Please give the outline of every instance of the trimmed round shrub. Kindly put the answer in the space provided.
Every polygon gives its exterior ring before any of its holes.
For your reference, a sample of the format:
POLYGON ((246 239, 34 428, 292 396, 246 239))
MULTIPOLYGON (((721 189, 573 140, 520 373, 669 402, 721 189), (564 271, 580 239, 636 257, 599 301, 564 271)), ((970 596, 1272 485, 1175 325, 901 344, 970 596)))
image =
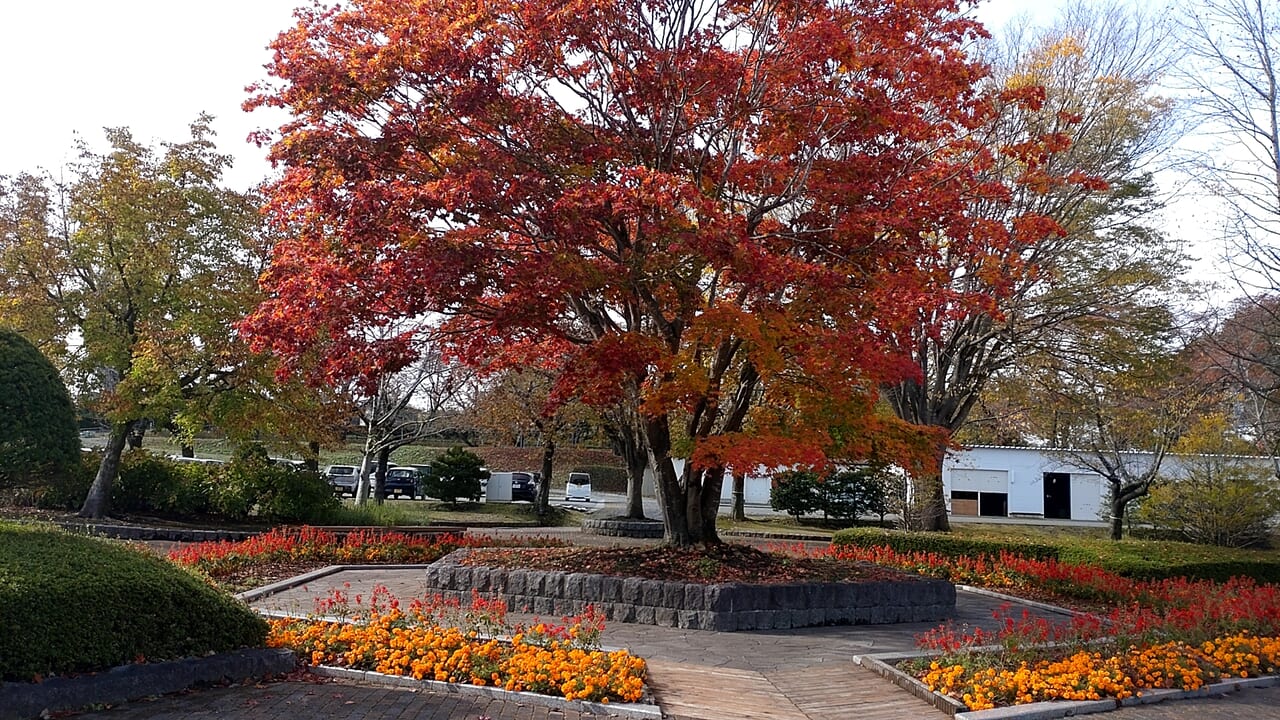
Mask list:
POLYGON ((433 460, 431 471, 422 476, 421 485, 424 494, 451 504, 456 504, 458 497, 473 501, 479 499, 481 492, 481 481, 489 477, 489 472, 483 468, 483 458, 456 445, 433 460))
POLYGON ((0 645, 0 681, 27 681, 50 675, 97 671, 140 660, 165 660, 264 645, 267 624, 245 605, 197 575, 137 548, 49 529, 0 522, 0 626, 6 630, 0 645))
POLYGON ((63 381, 54 367, 34 345, 13 331, 0 328, 0 484, 12 484, 49 475, 61 475, 75 466, 79 458, 80 444, 73 403, 63 381))

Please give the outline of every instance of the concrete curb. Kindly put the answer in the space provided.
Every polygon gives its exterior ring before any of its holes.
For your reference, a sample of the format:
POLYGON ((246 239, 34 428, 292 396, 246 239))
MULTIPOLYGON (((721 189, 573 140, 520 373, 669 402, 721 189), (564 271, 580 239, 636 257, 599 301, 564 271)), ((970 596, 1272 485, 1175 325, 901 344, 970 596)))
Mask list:
POLYGON ((1015 603, 1054 613, 1082 617, 1094 617, 1090 613, 1074 610, 1036 601, 1025 599, 984 588, 958 584, 956 586, 957 591, 962 591, 1015 603))
POLYGON ((309 671, 318 676, 347 679, 370 685, 398 688, 422 689, 447 694, 478 695, 504 701, 509 701, 561 710, 585 711, 598 715, 607 715, 644 720, 660 720, 663 714, 657 705, 637 703, 604 703, 574 700, 528 692, 518 692, 492 687, 414 679, 406 676, 397 676, 330 666, 312 666, 309 671))
POLYGON ((71 711, 92 705, 116 704, 151 696, 172 693, 198 685, 237 682, 252 678, 261 678, 293 671, 297 666, 293 651, 276 649, 246 649, 199 658, 189 658, 172 661, 121 666, 99 673, 76 676, 50 678, 40 683, 0 683, 0 720, 25 720, 39 717, 44 712, 71 711))
POLYGON ((329 575, 348 570, 415 570, 420 569, 424 570, 431 564, 393 564, 335 565, 327 566, 270 584, 238 593, 234 596, 245 602, 249 603, 267 596, 307 584, 329 575))

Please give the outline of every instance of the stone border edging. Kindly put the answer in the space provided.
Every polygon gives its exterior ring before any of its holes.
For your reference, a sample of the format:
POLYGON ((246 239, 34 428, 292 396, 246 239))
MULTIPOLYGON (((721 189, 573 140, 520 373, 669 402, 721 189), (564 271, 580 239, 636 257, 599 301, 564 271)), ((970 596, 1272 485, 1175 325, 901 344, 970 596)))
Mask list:
POLYGON ((614 518, 584 518, 581 523, 581 530, 585 533, 604 536, 638 538, 663 538, 665 531, 665 523, 659 520, 645 520, 614 518))
POLYGON ((948 715, 954 716, 967 710, 967 706, 958 700, 931 690, 916 678, 897 669, 894 665, 899 661, 921 657, 927 657, 935 653, 877 653, 879 654, 856 655, 852 658, 853 662, 873 672, 948 715))
POLYGON ((711 584, 654 580, 587 573, 463 564, 470 550, 460 548, 427 567, 424 583, 429 590, 464 600, 474 591, 499 596, 511 607, 541 615, 578 613, 591 605, 609 620, 680 628, 725 631, 780 629, 837 624, 878 624, 937 621, 954 614, 956 593, 952 583, 934 578, 902 574, 901 579, 843 582, 800 582, 765 584, 733 583, 711 584))
POLYGON ((988 589, 975 586, 956 584, 957 591, 963 591, 1028 606, 1049 612, 1080 617, 1095 617, 1093 614, 1014 596, 988 589))
POLYGON ((98 673, 76 676, 50 678, 38 683, 0 682, 0 720, 25 720, 38 717, 45 711, 71 711, 92 705, 121 703, 150 696, 172 693, 198 685, 265 677, 290 672, 298 666, 294 655, 290 650, 255 648, 228 652, 205 657, 120 666, 98 673))
POLYGON ((266 530, 243 531, 233 530, 217 530, 186 528, 173 528, 90 522, 79 522, 64 520, 45 520, 69 532, 99 536, 115 539, 148 541, 152 540, 182 542, 226 541, 241 541, 266 532, 266 530))
POLYGON ((510 701, 541 706, 557 710, 584 710, 592 714, 611 715, 639 720, 661 720, 662 710, 655 704, 629 703, 606 703, 577 700, 569 700, 559 697, 529 692, 507 690, 495 687, 443 682, 425 679, 419 680, 406 676, 400 676, 329 666, 312 666, 307 669, 318 676, 353 680, 366 684, 397 688, 425 689, 433 692, 478 695, 504 701, 510 701))
POLYGON ((799 533, 781 533, 765 531, 735 530, 717 531, 720 536, 753 538, 760 539, 771 539, 789 541, 825 542, 830 544, 832 537, 827 535, 811 535, 799 533))

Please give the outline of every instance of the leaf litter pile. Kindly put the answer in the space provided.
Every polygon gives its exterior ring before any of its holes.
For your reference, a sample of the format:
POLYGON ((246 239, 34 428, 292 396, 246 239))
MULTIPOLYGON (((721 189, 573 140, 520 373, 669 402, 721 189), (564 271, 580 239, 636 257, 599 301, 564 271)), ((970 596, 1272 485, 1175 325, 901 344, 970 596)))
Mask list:
POLYGON ((762 551, 745 545, 723 544, 706 548, 679 548, 662 546, 641 548, 549 548, 527 549, 491 548, 471 550, 461 562, 466 565, 571 572, 697 583, 762 583, 827 582, 900 580, 907 576, 896 570, 831 558, 799 557, 762 551))

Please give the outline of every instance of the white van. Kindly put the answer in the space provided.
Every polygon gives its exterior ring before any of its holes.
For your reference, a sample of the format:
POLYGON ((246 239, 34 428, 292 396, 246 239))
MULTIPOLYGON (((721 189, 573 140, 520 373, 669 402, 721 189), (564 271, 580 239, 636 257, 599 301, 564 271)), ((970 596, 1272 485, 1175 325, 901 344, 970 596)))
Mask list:
POLYGON ((565 501, 591 501, 591 479, 589 473, 583 472, 571 472, 568 477, 566 488, 565 501))

